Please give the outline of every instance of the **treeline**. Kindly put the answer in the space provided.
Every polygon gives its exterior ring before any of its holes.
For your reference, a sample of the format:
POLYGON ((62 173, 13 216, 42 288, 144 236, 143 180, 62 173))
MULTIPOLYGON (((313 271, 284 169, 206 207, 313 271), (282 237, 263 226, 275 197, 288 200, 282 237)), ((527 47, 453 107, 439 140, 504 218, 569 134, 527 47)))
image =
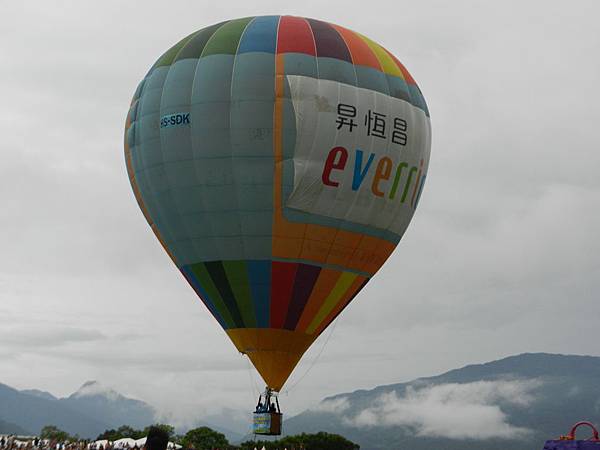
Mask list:
POLYGON ((75 442, 81 440, 78 435, 71 435, 64 431, 53 425, 47 425, 42 428, 40 434, 40 439, 46 439, 51 441, 60 442, 75 442))
MULTIPOLYGON (((235 448, 230 445, 224 434, 218 432, 208 427, 201 427, 189 430, 185 435, 177 435, 173 426, 165 424, 156 424, 151 426, 160 428, 166 432, 169 436, 169 441, 182 445, 185 449, 192 448, 196 450, 200 450, 217 448, 226 450, 230 448, 235 448)), ((105 440, 114 441, 124 438, 129 438, 138 439, 147 436, 150 426, 142 430, 136 430, 126 424, 116 429, 107 430, 98 436, 97 440, 105 440)))
MULTIPOLYGON (((117 429, 112 429, 106 430, 97 437, 96 440, 104 440, 115 441, 119 439, 126 438, 139 439, 147 436, 150 426, 147 427, 142 430, 135 429, 127 425, 123 425, 117 429)), ((157 427, 167 432, 170 441, 175 442, 181 445, 179 441, 173 439, 181 439, 182 437, 175 434, 175 430, 173 426, 165 424, 155 424, 151 427, 157 427)))
POLYGON ((339 435, 323 432, 319 432, 315 434, 309 434, 303 433, 299 435, 287 436, 276 441, 249 441, 243 442, 239 448, 241 450, 254 450, 254 448, 260 449, 264 446, 268 450, 281 450, 286 448, 289 450, 359 450, 360 446, 339 435))
MULTIPOLYGON (((165 424, 155 424, 154 427, 159 427, 168 433, 170 441, 182 445, 184 449, 205 450, 252 450, 264 447, 268 450, 282 450, 286 448, 290 450, 359 450, 360 446, 339 435, 323 432, 312 434, 303 433, 299 435, 287 436, 275 441, 249 440, 244 442, 238 446, 230 444, 224 434, 207 427, 201 427, 189 430, 185 435, 177 435, 173 426, 165 424)), ((103 440, 114 441, 125 438, 139 439, 146 436, 150 427, 138 430, 124 424, 117 429, 109 429, 100 434, 96 440, 103 440)), ((40 437, 44 439, 60 442, 73 442, 82 440, 77 436, 72 436, 53 425, 43 427, 40 437)))

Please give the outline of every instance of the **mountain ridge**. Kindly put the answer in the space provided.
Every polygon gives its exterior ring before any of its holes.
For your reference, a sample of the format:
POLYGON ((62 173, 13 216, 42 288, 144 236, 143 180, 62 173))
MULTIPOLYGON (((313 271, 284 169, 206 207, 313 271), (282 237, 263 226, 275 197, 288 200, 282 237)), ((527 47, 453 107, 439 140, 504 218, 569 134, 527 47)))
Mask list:
POLYGON ((384 385, 326 397, 317 406, 287 420, 285 427, 286 433, 326 431, 339 433, 360 444, 362 450, 399 449, 422 450, 433 448, 448 450, 529 450, 542 447, 544 440, 566 433, 572 424, 585 418, 600 423, 600 357, 543 353, 524 353, 480 364, 472 364, 429 377, 423 377, 407 382, 384 385), (477 424, 485 424, 489 430, 476 431, 477 424), (468 426, 468 419, 474 422, 473 428, 468 426))
POLYGON ((30 395, 34 396, 51 400, 57 400, 58 398, 53 395, 49 392, 36 389, 27 389, 25 390, 21 390, 20 392, 30 395))
POLYGON ((71 434, 76 434, 84 438, 94 438, 107 429, 114 428, 125 424, 138 428, 142 428, 153 423, 155 418, 155 410, 144 402, 126 397, 113 390, 105 388, 96 382, 85 382, 79 390, 67 397, 58 398, 47 392, 36 389, 27 389, 20 391, 4 384, 0 384, 0 420, 15 426, 19 429, 26 430, 30 433, 38 434, 44 425, 55 425, 71 434))
POLYGON ((49 399, 28 393, 24 393, 4 384, 0 384, 0 419, 14 424, 37 435, 43 426, 53 424, 73 434, 78 434, 84 437, 93 436, 98 429, 104 430, 107 424, 101 420, 91 417, 86 413, 79 412, 61 404, 59 399, 49 399))
MULTIPOLYGON (((318 405, 284 421, 285 434, 324 431, 338 433, 361 445, 362 450, 503 450, 532 450, 542 447, 544 440, 566 433, 574 422, 585 419, 600 423, 600 357, 588 355, 572 355, 541 353, 524 353, 478 364, 471 364, 432 376, 327 396, 318 405)), ((36 433, 44 425, 53 424, 73 434, 93 439, 104 430, 127 424, 139 429, 156 421, 156 411, 141 400, 129 398, 95 381, 88 381, 68 397, 58 398, 47 392, 34 389, 20 391, 0 383, 0 426, 36 433)), ((230 441, 238 441, 237 432, 231 431, 230 441)), ((209 416, 197 423, 210 425, 209 416)))
MULTIPOLYGON (((389 389, 408 384, 419 382, 436 380, 442 378, 449 378, 458 373, 484 371, 479 369, 494 367, 502 367, 505 362, 518 360, 533 357, 537 359, 538 357, 554 359, 555 358, 565 358, 577 363, 593 361, 600 362, 600 357, 591 355, 556 354, 543 352, 527 352, 515 355, 512 355, 496 360, 480 363, 468 364, 460 368, 452 369, 437 375, 416 378, 408 381, 382 385, 378 385, 372 388, 363 388, 348 392, 331 395, 324 398, 323 401, 337 398, 343 396, 365 392, 371 392, 375 390, 382 390, 389 389)), ((600 383, 600 367, 594 365, 596 377, 597 375, 600 383)), ((572 370, 572 365, 565 370, 572 370)), ((545 373, 546 377, 549 374, 545 373)))

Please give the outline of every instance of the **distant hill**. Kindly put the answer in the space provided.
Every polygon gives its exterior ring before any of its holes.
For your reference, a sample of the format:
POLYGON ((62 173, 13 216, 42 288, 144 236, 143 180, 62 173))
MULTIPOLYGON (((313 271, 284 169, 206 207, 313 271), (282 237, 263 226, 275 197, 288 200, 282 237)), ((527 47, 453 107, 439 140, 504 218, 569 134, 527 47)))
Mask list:
MULTIPOLYGON (((483 364, 471 365, 435 376, 327 397, 315 407, 284 421, 285 434, 325 431, 340 434, 361 445, 361 450, 540 450, 545 440, 566 433, 574 422, 584 419, 600 424, 600 357, 544 354, 518 355, 483 364)), ((50 424, 86 438, 94 438, 105 430, 127 424, 138 429, 155 422, 155 411, 144 402, 128 398, 91 380, 67 398, 57 398, 46 392, 37 390, 19 391, 0 383, 0 433, 26 434, 39 433, 42 426, 50 424)), ((241 417, 236 417, 236 411, 225 412, 205 418, 204 424, 225 433, 231 441, 239 441, 241 437, 234 430, 247 429, 241 417)))
POLYGON ((32 435, 32 433, 12 423, 0 420, 0 435, 12 435, 27 436, 32 435))
POLYGON ((20 392, 28 394, 34 396, 47 399, 50 400, 56 400, 58 399, 48 392, 35 389, 30 389, 28 390, 21 390, 20 392))
POLYGON ((7 423, 15 429, 28 430, 27 434, 38 434, 44 425, 54 425, 72 434, 76 434, 85 438, 94 438, 107 429, 116 428, 121 425, 126 424, 136 428, 142 428, 154 422, 155 413, 154 409, 145 403, 138 400, 129 399, 114 391, 103 387, 98 382, 92 381, 84 384, 77 392, 66 398, 59 399, 46 392, 35 390, 29 390, 19 391, 0 383, 0 425, 7 423))
POLYGON ((532 450, 541 449, 545 440, 566 433, 575 422, 585 419, 600 424, 600 357, 543 354, 518 355, 484 364, 472 365, 436 376, 328 397, 316 407, 286 421, 285 433, 328 431, 338 433, 361 445, 361 450, 532 450))
POLYGON ((155 410, 147 404, 142 401, 128 398, 111 389, 104 387, 96 381, 88 381, 81 386, 80 389, 68 397, 57 400, 69 408, 84 414, 90 414, 108 424, 110 428, 117 428, 122 425, 126 424, 140 430, 153 423, 155 416, 155 410))
POLYGON ((13 423, 34 433, 38 433, 44 425, 52 424, 71 433, 76 433, 82 436, 91 437, 98 431, 106 429, 107 423, 97 419, 89 415, 80 413, 62 405, 57 399, 52 400, 22 392, 0 383, 0 419, 13 423))

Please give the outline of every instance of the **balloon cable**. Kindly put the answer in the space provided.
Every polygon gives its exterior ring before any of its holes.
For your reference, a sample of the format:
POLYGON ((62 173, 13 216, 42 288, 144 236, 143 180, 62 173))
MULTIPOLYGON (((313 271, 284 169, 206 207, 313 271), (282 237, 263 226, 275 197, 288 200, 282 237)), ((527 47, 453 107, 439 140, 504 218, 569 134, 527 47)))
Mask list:
POLYGON ((285 390, 286 395, 290 393, 290 391, 296 387, 308 374, 312 369, 316 363, 319 359, 324 350, 333 334, 334 331, 337 325, 338 320, 335 320, 327 337, 324 343, 319 352, 308 368, 300 378, 291 386, 285 390))
POLYGON ((247 355, 243 355, 246 362, 247 367, 248 371, 248 375, 250 380, 250 387, 252 391, 254 399, 256 396, 260 395, 261 392, 259 388, 255 378, 253 376, 252 370, 249 359, 247 355))
MULTIPOLYGON (((247 365, 248 373, 250 384, 250 390, 252 391, 254 399, 261 394, 256 380, 253 376, 252 368, 249 359, 247 355, 243 355, 247 365)), ((254 428, 253 424, 250 424, 247 430, 247 434, 252 435, 252 439, 255 443, 257 439, 257 434, 254 433, 254 428)))

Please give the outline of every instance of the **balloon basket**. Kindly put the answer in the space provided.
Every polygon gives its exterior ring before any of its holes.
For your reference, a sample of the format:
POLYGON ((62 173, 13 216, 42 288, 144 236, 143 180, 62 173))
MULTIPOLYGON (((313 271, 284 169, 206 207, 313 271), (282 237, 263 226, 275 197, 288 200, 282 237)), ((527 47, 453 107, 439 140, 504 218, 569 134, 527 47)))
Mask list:
POLYGON ((256 435, 267 435, 274 436, 281 435, 282 417, 283 415, 280 413, 274 412, 268 413, 253 413, 253 433, 256 435))
POLYGON ((266 387, 265 392, 259 396, 258 402, 253 417, 253 433, 256 435, 274 435, 276 436, 281 434, 282 420, 282 416, 278 400, 278 394, 270 388, 266 387))

